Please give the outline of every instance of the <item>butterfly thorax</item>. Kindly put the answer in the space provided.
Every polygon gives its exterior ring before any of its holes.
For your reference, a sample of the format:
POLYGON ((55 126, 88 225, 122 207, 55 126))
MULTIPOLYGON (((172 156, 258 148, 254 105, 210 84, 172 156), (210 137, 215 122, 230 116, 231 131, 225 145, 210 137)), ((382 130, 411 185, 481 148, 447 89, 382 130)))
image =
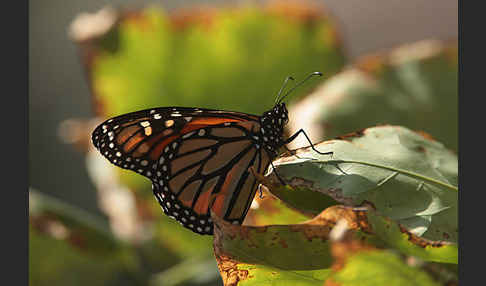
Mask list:
POLYGON ((288 123, 288 111, 284 103, 281 103, 274 106, 271 110, 264 112, 260 119, 261 125, 260 133, 261 133, 264 148, 268 150, 271 154, 276 154, 278 149, 284 144, 283 135, 284 130, 284 126, 288 123))

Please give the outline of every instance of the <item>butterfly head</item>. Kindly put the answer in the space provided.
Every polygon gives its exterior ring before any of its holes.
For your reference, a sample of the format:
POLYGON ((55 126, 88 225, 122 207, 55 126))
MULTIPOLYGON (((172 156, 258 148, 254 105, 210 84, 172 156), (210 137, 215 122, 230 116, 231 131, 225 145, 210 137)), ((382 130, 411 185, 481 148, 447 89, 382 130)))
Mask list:
POLYGON ((289 118, 288 117, 288 111, 285 105, 285 103, 278 103, 270 110, 265 112, 262 117, 262 121, 263 125, 272 129, 277 130, 283 130, 284 126, 288 123, 289 118))
POLYGON ((283 145, 283 137, 284 127, 288 122, 288 111, 284 103, 277 103, 271 110, 264 112, 261 118, 261 128, 260 132, 266 147, 271 151, 274 152, 283 145))
POLYGON ((288 115, 288 111, 284 102, 279 104, 275 105, 272 111, 275 116, 275 118, 279 118, 277 120, 277 122, 281 129, 287 124, 289 119, 288 115))

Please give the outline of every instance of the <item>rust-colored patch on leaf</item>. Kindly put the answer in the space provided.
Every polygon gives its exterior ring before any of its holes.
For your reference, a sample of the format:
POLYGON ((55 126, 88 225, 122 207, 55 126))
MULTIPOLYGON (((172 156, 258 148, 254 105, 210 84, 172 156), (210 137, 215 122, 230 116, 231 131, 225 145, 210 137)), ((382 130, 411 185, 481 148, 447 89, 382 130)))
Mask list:
POLYGON ((355 231, 359 230, 368 233, 372 233, 372 229, 367 220, 366 211, 362 210, 357 210, 353 207, 338 205, 340 206, 331 206, 312 219, 297 225, 290 225, 290 230, 303 233, 309 241, 315 238, 320 238, 323 240, 328 240, 331 231, 338 221, 342 219, 346 220, 349 229, 355 231))
POLYGON ((249 274, 248 270, 238 269, 238 261, 232 259, 231 255, 224 252, 223 243, 224 236, 234 239, 238 233, 243 236, 248 236, 248 228, 237 226, 227 223, 222 219, 213 214, 212 218, 214 222, 214 237, 213 244, 214 254, 216 258, 221 277, 225 286, 230 286, 237 285, 240 281, 253 277, 248 275, 249 274))
POLYGON ((420 130, 416 131, 416 133, 420 135, 426 139, 428 140, 435 141, 436 141, 431 135, 424 131, 420 130))
POLYGON ((446 59, 448 61, 449 65, 453 67, 457 67, 458 63, 458 46, 457 40, 453 40, 453 41, 448 42, 447 41, 446 46, 443 51, 446 59))
POLYGON ((423 153, 427 152, 426 151, 426 149, 422 146, 418 146, 415 148, 418 152, 423 153))
POLYGON ((313 3, 306 1, 283 1, 272 1, 267 5, 266 10, 269 14, 273 14, 279 16, 285 16, 290 19, 294 19, 303 22, 309 22, 316 21, 324 16, 324 11, 322 7, 319 7, 313 3))
POLYGON ((201 27, 207 30, 211 29, 214 25, 217 13, 216 9, 212 8, 208 6, 194 6, 196 7, 187 8, 178 10, 173 13, 170 18, 171 24, 174 30, 184 30, 193 27, 201 27))
POLYGON ((356 138, 357 138, 361 137, 365 135, 365 130, 367 129, 361 129, 347 134, 335 137, 335 139, 340 140, 351 141, 351 139, 356 138))
POLYGON ((367 220, 366 211, 357 209, 353 207, 339 205, 329 207, 317 216, 310 220, 298 225, 290 226, 291 231, 301 231, 307 238, 310 241, 315 238, 320 238, 324 240, 329 239, 329 234, 339 220, 343 219, 346 220, 348 229, 354 233, 356 231, 360 231, 371 234, 372 230, 367 220))
POLYGON ((30 225, 40 233, 47 235, 55 239, 67 241, 71 246, 84 251, 87 245, 86 235, 85 232, 87 230, 76 227, 66 225, 58 215, 49 212, 45 212, 38 215, 30 215, 29 218, 30 225))
POLYGON ((353 201, 353 198, 343 196, 343 190, 340 188, 325 188, 315 187, 313 181, 307 180, 303 178, 298 177, 294 177, 289 181, 289 185, 295 188, 299 188, 303 187, 316 192, 330 196, 331 198, 340 203, 347 205, 352 205, 353 201))
POLYGON ((290 225, 289 228, 291 231, 303 233, 306 238, 310 241, 311 241, 316 238, 320 238, 323 241, 327 241, 329 237, 329 234, 332 228, 332 226, 320 225, 313 225, 300 224, 296 225, 290 225))
POLYGON ((341 219, 345 219, 347 223, 349 229, 358 230, 358 229, 371 234, 371 227, 368 222, 366 215, 366 211, 361 210, 357 210, 353 207, 343 206, 338 205, 329 207, 322 212, 311 220, 305 222, 305 224, 318 225, 328 225, 333 226, 341 219))
POLYGON ((143 10, 126 10, 121 13, 120 20, 123 24, 125 24, 137 27, 140 31, 146 31, 153 30, 153 26, 150 20, 144 12, 143 10))
POLYGON ((450 235, 448 233, 444 232, 442 233, 444 234, 442 234, 444 238, 445 239, 449 239, 450 237, 450 235))
POLYGON ((48 235, 57 239, 64 239, 68 238, 68 234, 72 231, 61 221, 57 215, 49 212, 45 212, 35 215, 29 215, 29 221, 30 225, 40 233, 48 235), (59 235, 60 231, 57 230, 62 229, 63 235, 59 235))
POLYGON ((240 226, 234 225, 231 224, 226 222, 221 218, 213 213, 211 217, 214 223, 214 232, 216 237, 216 235, 221 238, 225 235, 230 237, 230 239, 234 239, 236 235, 239 231, 240 226))
POLYGON ((248 277, 248 270, 244 270, 238 269, 238 263, 227 256, 223 255, 219 256, 215 256, 218 264, 218 268, 224 284, 226 286, 235 286, 241 281, 252 277, 248 277))
POLYGON ((81 231, 77 230, 73 231, 72 231, 70 235, 67 237, 67 241, 73 246, 79 249, 83 249, 85 248, 87 243, 86 238, 86 237, 81 231))
POLYGON ((323 285, 324 286, 340 286, 341 284, 336 282, 333 280, 331 279, 333 278, 328 278, 330 279, 327 279, 323 285))
POLYGON ((399 225, 400 231, 408 236, 408 240, 414 244, 423 248, 426 248, 427 246, 432 247, 442 247, 446 245, 449 245, 450 243, 443 241, 433 241, 417 236, 413 234, 404 227, 401 225, 399 225))
POLYGON ((218 247, 223 250, 222 239, 224 238, 232 240, 238 237, 240 239, 244 240, 248 247, 258 248, 259 246, 255 241, 254 243, 251 233, 252 229, 256 232, 261 233, 267 232, 268 228, 267 226, 259 227, 254 227, 235 225, 229 223, 225 221, 221 218, 214 214, 213 213, 212 218, 214 222, 214 244, 219 243, 218 247))
POLYGON ((373 74, 375 76, 379 75, 384 69, 385 67, 385 63, 382 55, 380 54, 373 54, 365 56, 364 56, 358 59, 356 63, 356 67, 360 70, 364 71, 364 72, 373 74))

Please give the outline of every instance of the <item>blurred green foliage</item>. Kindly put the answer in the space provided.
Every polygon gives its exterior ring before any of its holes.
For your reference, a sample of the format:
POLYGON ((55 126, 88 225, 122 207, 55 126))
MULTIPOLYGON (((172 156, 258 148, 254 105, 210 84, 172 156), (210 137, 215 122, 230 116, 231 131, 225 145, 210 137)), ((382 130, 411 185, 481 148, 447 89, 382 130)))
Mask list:
MULTIPOLYGON (((300 79, 311 72, 320 71, 327 75, 337 72, 344 64, 344 58, 333 25, 317 11, 293 14, 292 10, 283 10, 278 7, 265 9, 250 6, 237 9, 196 9, 170 16, 157 7, 125 14, 113 29, 94 46, 96 54, 90 67, 95 98, 102 104, 102 116, 109 117, 137 110, 159 106, 188 106, 235 110, 259 114, 272 107, 276 94, 285 78, 290 75, 300 79)), ((318 84, 317 80, 295 92, 294 98, 298 97, 318 84)))
POLYGON ((345 267, 329 276, 329 280, 339 285, 347 286, 356 285, 386 285, 407 286, 411 285, 416 286, 439 286, 440 284, 432 279, 428 274, 416 268, 407 265, 394 253, 386 251, 368 251, 353 255, 347 259, 345 267))
POLYGON ((31 189, 29 193, 30 218, 29 237, 29 275, 30 285, 60 285, 64 284, 73 285, 135 285, 143 282, 143 270, 133 249, 127 244, 116 238, 109 230, 107 221, 75 207, 31 189))
POLYGON ((457 41, 447 41, 426 40, 398 47, 387 52, 364 56, 351 65, 346 70, 335 75, 323 84, 315 93, 296 105, 301 108, 302 114, 297 113, 293 116, 306 117, 291 129, 303 128, 302 126, 315 126, 313 130, 318 130, 322 132, 321 140, 325 138, 332 138, 373 126, 383 124, 401 125, 411 129, 425 131, 448 148, 457 152, 458 142, 458 55, 457 41))

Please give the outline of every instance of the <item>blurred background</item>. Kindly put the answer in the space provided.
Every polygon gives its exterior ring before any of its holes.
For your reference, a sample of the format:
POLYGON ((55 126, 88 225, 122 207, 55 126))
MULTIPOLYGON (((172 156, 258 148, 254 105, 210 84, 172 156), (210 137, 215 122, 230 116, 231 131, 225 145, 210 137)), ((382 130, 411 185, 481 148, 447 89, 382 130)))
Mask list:
MULTIPOLYGON (((326 75, 301 89, 290 99, 290 116, 296 118, 289 126, 289 132, 304 127, 314 141, 322 140, 378 124, 398 124, 427 132, 453 150, 457 150, 457 57, 458 10, 457 1, 447 0, 422 1, 330 0, 318 1, 63 1, 29 1, 29 147, 30 217, 30 285, 80 285, 86 283, 106 285, 215 285, 221 283, 212 253, 210 237, 198 237, 167 220, 152 197, 149 183, 139 177, 111 168, 92 151, 87 135, 98 122, 107 117, 154 106, 181 105, 235 110, 259 114, 270 108, 284 78, 290 74, 299 79, 317 69, 326 75)), ((252 223, 258 222, 258 217, 250 217, 252 223)))

